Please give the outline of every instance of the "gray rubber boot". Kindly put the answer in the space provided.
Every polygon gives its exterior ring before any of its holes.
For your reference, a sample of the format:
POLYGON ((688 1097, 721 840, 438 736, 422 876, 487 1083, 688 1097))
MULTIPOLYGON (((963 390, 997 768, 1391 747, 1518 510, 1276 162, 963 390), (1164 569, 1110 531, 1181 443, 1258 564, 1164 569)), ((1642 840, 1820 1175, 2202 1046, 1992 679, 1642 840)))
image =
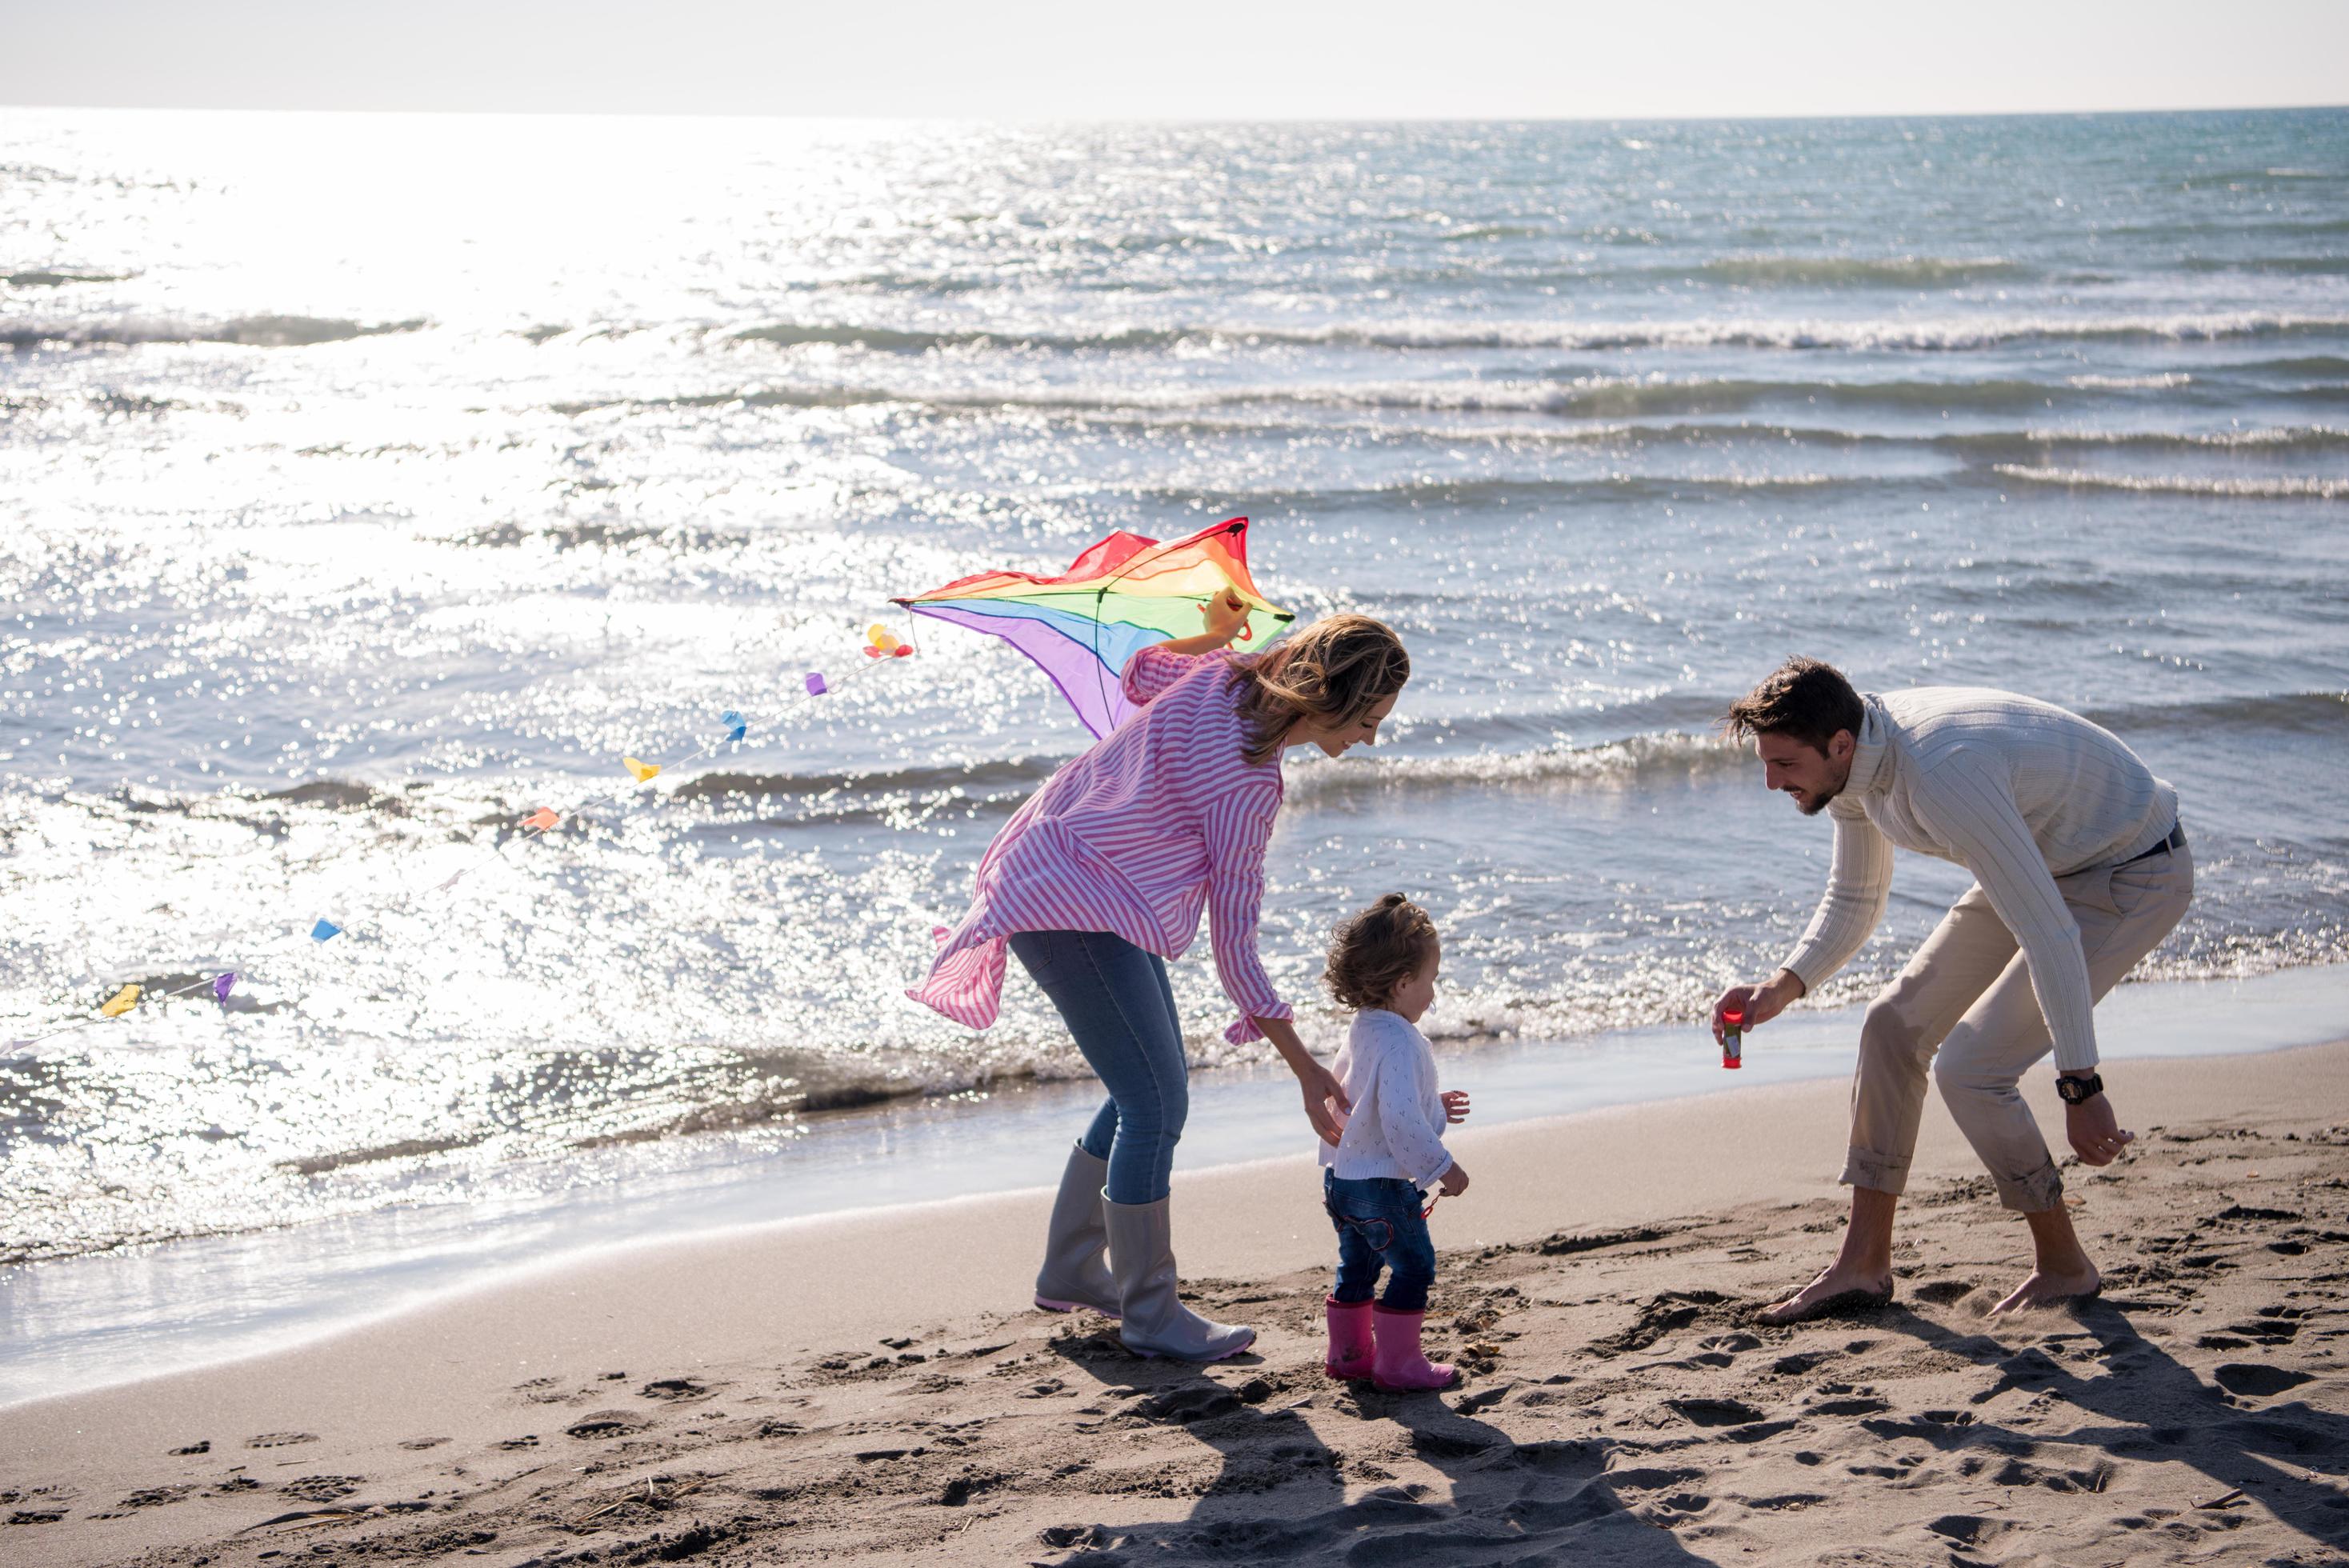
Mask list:
POLYGON ((1104 1201, 1102 1206, 1107 1223, 1111 1265, 1121 1292, 1123 1310, 1121 1338, 1127 1348, 1140 1355, 1204 1362, 1222 1359, 1249 1347, 1256 1336, 1254 1328, 1214 1323, 1185 1309, 1177 1295, 1177 1271, 1171 1243, 1170 1199, 1135 1206, 1104 1201))
POLYGON ((1051 1212, 1045 1257, 1035 1284, 1035 1305, 1043 1309, 1064 1312, 1084 1307, 1112 1318, 1120 1317, 1120 1290, 1102 1257, 1107 1237, 1102 1213, 1106 1163, 1077 1145, 1071 1150, 1051 1212))

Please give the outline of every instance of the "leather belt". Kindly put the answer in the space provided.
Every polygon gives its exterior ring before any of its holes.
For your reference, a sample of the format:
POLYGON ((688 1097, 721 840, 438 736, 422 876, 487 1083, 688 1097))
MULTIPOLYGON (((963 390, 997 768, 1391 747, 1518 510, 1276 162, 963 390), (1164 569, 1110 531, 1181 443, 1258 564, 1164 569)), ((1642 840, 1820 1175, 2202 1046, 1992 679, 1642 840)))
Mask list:
POLYGON ((2131 864, 2162 852, 2182 850, 2187 842, 2180 824, 2175 824, 2164 841, 2135 856, 2115 863, 2116 866, 2131 864))

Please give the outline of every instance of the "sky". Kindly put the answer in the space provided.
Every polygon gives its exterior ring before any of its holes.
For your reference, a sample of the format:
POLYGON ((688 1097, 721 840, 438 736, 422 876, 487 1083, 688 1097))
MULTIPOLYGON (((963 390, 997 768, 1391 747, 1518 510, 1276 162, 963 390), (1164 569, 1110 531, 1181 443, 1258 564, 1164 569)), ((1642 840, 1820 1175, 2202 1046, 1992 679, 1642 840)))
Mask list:
POLYGON ((1096 0, 0 0, 0 105, 1019 119, 1618 119, 2054 111, 2349 103, 2349 4, 2342 0, 1984 0, 1975 5, 1763 0, 1684 0, 1659 5, 1504 4, 1492 0, 1188 0, 1148 5, 1096 0))

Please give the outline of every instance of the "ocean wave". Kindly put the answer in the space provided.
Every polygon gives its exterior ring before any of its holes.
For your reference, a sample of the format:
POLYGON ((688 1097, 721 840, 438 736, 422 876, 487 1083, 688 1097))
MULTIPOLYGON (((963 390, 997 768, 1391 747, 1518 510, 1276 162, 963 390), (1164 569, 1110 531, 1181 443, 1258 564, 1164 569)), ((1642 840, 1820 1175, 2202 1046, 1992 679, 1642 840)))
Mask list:
POLYGON ((2125 390, 2168 389, 2190 384, 2193 378, 2189 374, 2170 372, 2134 376, 2109 376, 2087 374, 2066 377, 2066 385, 2084 389, 2125 390))
POLYGON ((2311 376, 2327 377, 2349 377, 2349 357, 2320 355, 2282 357, 2242 363, 2230 367, 2237 370, 2270 374, 2311 376))
POLYGON ((1569 418, 1630 419, 1642 417, 1734 412, 1774 401, 1861 407, 2001 409, 2044 407, 2051 399, 2073 399, 2074 387, 2033 380, 1853 382, 1703 377, 1591 377, 1568 381, 1372 381, 1299 386, 1183 388, 1146 387, 1029 391, 994 387, 891 387, 873 384, 739 388, 647 398, 616 398, 550 404, 550 409, 569 418, 608 409, 628 411, 740 407, 822 407, 896 404, 960 411, 1012 408, 1042 412, 1164 414, 1260 407, 1475 413, 1526 413, 1569 418))
POLYGON ((1454 757, 1370 757, 1327 768, 1309 765, 1288 773, 1287 793, 1289 799, 1334 799, 1366 794, 1478 787, 1625 789, 1671 779, 1723 776, 1738 770, 1747 760, 1743 751, 1715 737, 1680 732, 1642 735, 1588 746, 1557 745, 1517 753, 1472 752, 1454 757))
POLYGON ((2185 272, 2204 273, 2242 273, 2287 275, 2313 275, 2319 276, 2349 274, 2349 256, 2266 256, 2236 258, 2218 257, 2190 257, 2178 263, 2185 272))
POLYGON ((2083 716, 2116 732, 2149 728, 2189 728, 2246 734, 2295 733, 2337 735, 2349 717, 2349 691, 2305 691, 2226 697, 2189 703, 2148 704, 2088 709, 2083 716))
POLYGON ((78 284, 104 283, 125 281, 136 274, 126 273, 108 273, 39 269, 7 273, 0 282, 13 287, 61 287, 78 284))
POLYGON ((429 324, 422 319, 367 324, 347 319, 272 315, 243 317, 211 324, 160 320, 129 320, 98 323, 15 324, 0 326, 0 342, 16 350, 160 344, 219 344, 254 347, 305 346, 376 335, 419 331, 429 324))
MULTIPOLYGON (((2349 451, 2349 430, 2321 425, 2198 432, 2132 430, 2093 431, 2032 428, 2020 431, 1977 432, 1927 438, 1930 444, 1961 451, 1997 454, 2022 449, 2069 448, 2150 452, 2207 453, 2235 451, 2276 455, 2349 451)), ((1898 442, 1898 435, 1876 438, 1898 442)), ((1788 438, 1795 438, 1801 432, 1788 432, 1788 438)))
MULTIPOLYGON (((661 396, 561 401, 544 406, 567 418, 610 410, 623 413, 735 407, 836 407, 887 404, 957 412, 1015 409, 1051 413, 1170 416, 1254 407, 1390 410, 1469 414, 1530 414, 1563 418, 1624 420, 1727 413, 1779 404, 1865 410, 2042 410, 2052 405, 2094 407, 2115 393, 2178 390, 2198 379, 2182 372, 2137 376, 2074 376, 2056 381, 2011 376, 1961 380, 1650 376, 1505 379, 1372 379, 1278 385, 1197 386, 1134 385, 1024 389, 994 386, 891 385, 883 380, 793 386, 753 385, 661 396)), ((2265 375, 2349 376, 2349 359, 2313 356, 2250 362, 2228 368, 2265 375)))
POLYGON ((1577 324, 1526 322, 1473 328, 1447 323, 1362 326, 1332 324, 1317 329, 1242 325, 1170 325, 1066 334, 1009 328, 916 329, 836 324, 775 324, 735 331, 728 340, 784 346, 829 345, 911 354, 964 348, 1047 351, 1060 353, 1113 352, 1205 345, 1381 348, 1400 350, 1547 349, 1586 351, 1737 347, 1795 350, 1956 352, 2040 341, 2210 341, 2349 332, 2349 315, 2240 311, 2158 315, 1961 317, 1916 321, 1750 320, 1577 324))
MULTIPOLYGON (((1450 480, 1422 478, 1385 484, 1248 490, 1248 503, 1260 512, 1304 512, 1349 508, 1478 507, 1549 501, 1561 506, 1707 494, 1884 486, 1884 476, 1868 474, 1833 475, 1816 472, 1648 474, 1618 470, 1607 474, 1541 480, 1450 480)), ((1196 490, 1153 487, 1131 491, 1138 500, 1171 508, 1195 502, 1196 490)))
POLYGON ((939 793, 995 793, 1007 789, 1025 789, 1041 785, 1067 758, 1048 756, 994 759, 972 763, 912 767, 870 772, 759 773, 716 771, 701 774, 673 791, 676 798, 689 799, 821 799, 845 795, 870 798, 889 795, 939 793))
POLYGON ((1885 258, 1779 256, 1723 257, 1690 270, 1692 274, 1733 284, 1760 285, 1930 287, 2032 275, 2033 269, 2002 258, 1960 259, 1922 256, 1885 258))
POLYGON ((2123 475, 2013 464, 1998 464, 1993 470, 2001 476, 2020 481, 2062 487, 2245 499, 2349 499, 2349 480, 2301 477, 2246 478, 2123 475))

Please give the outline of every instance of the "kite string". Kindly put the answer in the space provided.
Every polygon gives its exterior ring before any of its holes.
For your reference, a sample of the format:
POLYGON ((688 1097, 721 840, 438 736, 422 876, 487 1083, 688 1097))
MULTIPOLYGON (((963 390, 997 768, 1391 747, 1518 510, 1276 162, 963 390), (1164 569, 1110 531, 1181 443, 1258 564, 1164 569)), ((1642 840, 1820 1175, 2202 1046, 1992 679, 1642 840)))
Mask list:
MULTIPOLYGON (((477 852, 471 861, 429 889, 410 885, 390 901, 372 906, 370 925, 378 923, 383 915, 405 912, 424 896, 452 892, 458 882, 492 860, 505 861, 505 845, 518 839, 525 843, 546 835, 561 820, 622 799, 630 791, 625 787, 616 787, 564 809, 553 822, 532 825, 546 808, 533 813, 522 830, 477 852)), ((731 730, 685 757, 661 762, 633 781, 639 787, 658 773, 714 756, 722 746, 744 744, 753 728, 771 735, 780 729, 783 716, 818 696, 839 690, 866 674, 873 665, 894 664, 895 659, 885 656, 856 666, 836 679, 812 673, 803 689, 785 696, 774 717, 753 723, 736 716, 743 736, 737 738, 731 730)), ((118 1014, 100 1013, 66 1022, 34 1037, 12 1039, 0 1059, 24 1055, 34 1046, 130 1014, 140 1001, 171 999, 228 981, 232 985, 251 971, 249 961, 245 967, 211 969, 188 985, 153 993, 143 987, 133 993, 131 1004, 118 1014)), ((311 935, 315 943, 343 934, 346 927, 322 920, 311 935)), ((284 948, 289 943, 283 939, 271 947, 284 948)), ((273 956, 268 947, 255 956, 273 956)))

